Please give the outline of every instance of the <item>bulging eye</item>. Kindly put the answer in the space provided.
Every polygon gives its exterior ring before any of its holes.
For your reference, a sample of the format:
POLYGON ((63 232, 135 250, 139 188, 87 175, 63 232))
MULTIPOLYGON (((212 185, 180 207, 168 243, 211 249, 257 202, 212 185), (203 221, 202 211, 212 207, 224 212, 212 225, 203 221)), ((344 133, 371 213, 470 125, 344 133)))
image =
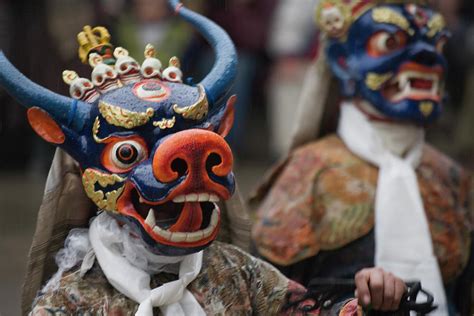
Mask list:
POLYGON ((407 39, 407 35, 405 32, 399 31, 393 34, 393 33, 382 31, 376 33, 372 35, 368 42, 367 49, 368 54, 373 57, 378 57, 390 54, 406 46, 407 39))
POLYGON ((122 169, 128 169, 143 158, 144 152, 141 146, 138 142, 129 140, 130 141, 125 141, 116 143, 113 148, 111 152, 111 161, 118 167, 122 169))
POLYGON ((108 144, 104 150, 102 157, 102 163, 109 171, 117 173, 124 173, 129 171, 140 162, 147 157, 148 154, 145 142, 139 137, 133 137, 133 139, 121 140, 108 144))

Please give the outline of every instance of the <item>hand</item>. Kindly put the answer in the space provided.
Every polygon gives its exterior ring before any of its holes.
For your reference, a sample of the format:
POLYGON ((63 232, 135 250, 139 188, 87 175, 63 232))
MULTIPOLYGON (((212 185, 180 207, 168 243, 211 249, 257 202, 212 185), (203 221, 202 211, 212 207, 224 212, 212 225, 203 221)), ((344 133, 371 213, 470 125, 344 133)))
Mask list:
POLYGON ((366 268, 359 271, 355 276, 356 291, 355 295, 360 305, 367 308, 369 305, 376 310, 385 311, 394 311, 398 309, 402 296, 407 290, 405 283, 399 278, 388 272, 387 272, 380 268, 375 267, 373 268, 366 268))

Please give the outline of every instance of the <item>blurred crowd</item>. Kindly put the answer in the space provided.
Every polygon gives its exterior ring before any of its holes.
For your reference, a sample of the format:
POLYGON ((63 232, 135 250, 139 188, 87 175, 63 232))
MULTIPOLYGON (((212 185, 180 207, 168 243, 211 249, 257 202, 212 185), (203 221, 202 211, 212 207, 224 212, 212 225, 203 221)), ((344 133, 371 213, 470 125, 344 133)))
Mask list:
MULTIPOLYGON (((239 52, 239 71, 234 91, 238 96, 236 119, 233 131, 229 139, 239 162, 260 161, 270 162, 285 154, 288 147, 296 105, 306 69, 318 52, 318 34, 313 20, 315 0, 192 0, 185 4, 204 14, 225 28, 233 39, 239 52)), ((77 56, 76 34, 87 24, 107 26, 112 36, 112 44, 127 48, 138 61, 143 61, 143 49, 148 42, 154 44, 164 65, 173 54, 181 58, 184 75, 197 82, 207 73, 213 62, 213 54, 203 40, 183 22, 173 17, 164 0, 0 0, 0 47, 17 67, 32 80, 58 93, 67 95, 67 85, 62 82, 61 75, 63 69, 74 69, 81 75, 88 78, 91 68, 81 64, 77 56)), ((428 136, 431 142, 467 166, 473 167, 474 131, 474 3, 466 0, 438 0, 434 3, 444 15, 453 35, 445 50, 450 67, 447 83, 449 94, 443 118, 429 129, 428 136)), ((18 168, 44 173, 50 164, 53 148, 34 135, 27 124, 25 111, 0 90, 0 171, 18 168)))

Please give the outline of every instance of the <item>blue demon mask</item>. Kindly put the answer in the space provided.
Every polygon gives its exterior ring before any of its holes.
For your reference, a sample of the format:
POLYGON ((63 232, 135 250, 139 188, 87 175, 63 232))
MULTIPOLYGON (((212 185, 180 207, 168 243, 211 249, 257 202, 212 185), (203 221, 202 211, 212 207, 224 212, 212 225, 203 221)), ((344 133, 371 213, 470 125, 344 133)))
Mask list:
POLYGON ((445 28, 444 20, 440 14, 423 5, 424 1, 379 1, 325 0, 320 3, 317 13, 317 20, 321 29, 328 37, 327 56, 331 69, 340 82, 343 95, 349 98, 358 98, 367 101, 380 113, 385 117, 392 120, 410 121, 419 124, 429 123, 440 115, 444 89, 443 81, 446 70, 446 62, 442 55, 443 47, 449 34, 445 28))
POLYGON ((175 0, 170 0, 171 7, 183 18, 195 26, 213 46, 216 52, 216 62, 210 73, 197 85, 184 85, 178 59, 174 56, 165 70, 155 56, 153 46, 148 45, 145 50, 145 60, 141 65, 122 48, 112 48, 107 30, 101 27, 87 27, 78 35, 80 59, 93 67, 91 80, 79 77, 74 71, 64 71, 63 78, 70 87, 71 98, 58 95, 33 83, 16 70, 8 61, 0 52, 0 84, 28 108, 28 120, 35 131, 45 140, 63 149, 78 161, 82 170, 82 180, 86 194, 101 210, 109 212, 123 223, 128 223, 156 254, 183 255, 195 252, 209 245, 216 237, 220 223, 220 212, 216 202, 227 199, 233 194, 235 184, 232 169, 232 153, 224 138, 232 126, 235 97, 225 98, 235 77, 237 57, 233 44, 225 32, 211 21, 185 8, 175 0))

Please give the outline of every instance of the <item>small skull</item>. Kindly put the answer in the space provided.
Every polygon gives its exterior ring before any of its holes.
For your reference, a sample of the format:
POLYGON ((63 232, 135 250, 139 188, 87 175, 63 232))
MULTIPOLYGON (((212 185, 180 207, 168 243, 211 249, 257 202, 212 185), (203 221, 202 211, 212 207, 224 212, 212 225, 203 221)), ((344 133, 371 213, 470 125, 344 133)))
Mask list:
POLYGON ((406 10, 414 17, 415 23, 416 23, 418 27, 422 27, 426 26, 427 23, 429 18, 426 12, 420 7, 414 4, 407 4, 406 6, 406 10))
POLYGON ((72 97, 78 99, 88 102, 94 102, 99 96, 99 95, 91 81, 85 78, 79 78, 73 82, 70 87, 69 91, 72 97))
POLYGON ((63 79, 70 87, 69 91, 71 96, 76 99, 81 100, 88 102, 94 102, 99 96, 99 95, 92 82, 85 78, 78 77, 77 72, 67 70, 63 72, 63 79))
POLYGON ((328 4, 322 7, 318 17, 318 22, 320 26, 329 36, 334 37, 339 37, 343 36, 346 30, 348 25, 344 11, 344 7, 336 4, 328 4))
POLYGON ((140 67, 136 60, 128 55, 128 51, 121 47, 117 47, 114 52, 114 55, 117 60, 115 64, 115 68, 123 84, 127 84, 137 82, 141 80, 140 73, 140 67))
POLYGON ((180 63, 178 58, 173 56, 170 60, 169 65, 163 72, 163 78, 168 81, 173 82, 177 82, 181 83, 183 74, 179 67, 180 67, 180 63))
POLYGON ((147 44, 144 54, 145 58, 144 62, 142 64, 141 69, 141 73, 144 78, 149 79, 161 79, 162 77, 162 64, 160 60, 155 57, 155 51, 154 47, 150 44, 147 44))
POLYGON ((93 84, 98 88, 101 93, 104 93, 114 89, 118 88, 120 84, 117 78, 118 75, 114 68, 110 66, 103 63, 101 57, 97 54, 93 53, 90 55, 89 62, 94 68, 91 76, 93 84))

